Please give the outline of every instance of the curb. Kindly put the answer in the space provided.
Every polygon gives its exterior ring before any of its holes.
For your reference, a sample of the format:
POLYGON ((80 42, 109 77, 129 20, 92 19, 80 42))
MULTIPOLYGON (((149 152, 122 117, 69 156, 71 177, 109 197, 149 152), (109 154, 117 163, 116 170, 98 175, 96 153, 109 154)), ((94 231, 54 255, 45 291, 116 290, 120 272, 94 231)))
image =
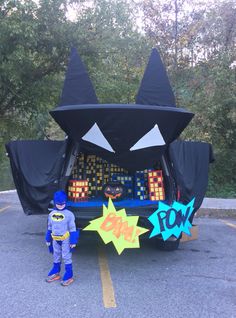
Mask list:
POLYGON ((6 190, 4 191, 0 191, 0 194, 15 193, 18 191, 14 190, 6 190))
POLYGON ((236 210, 236 199, 234 198, 225 199, 223 198, 204 198, 204 199, 201 205, 201 209, 215 209, 232 210, 236 210))
POLYGON ((236 220, 236 209, 222 209, 216 208, 218 209, 206 208, 200 208, 195 214, 194 218, 202 217, 217 218, 235 218, 236 220))

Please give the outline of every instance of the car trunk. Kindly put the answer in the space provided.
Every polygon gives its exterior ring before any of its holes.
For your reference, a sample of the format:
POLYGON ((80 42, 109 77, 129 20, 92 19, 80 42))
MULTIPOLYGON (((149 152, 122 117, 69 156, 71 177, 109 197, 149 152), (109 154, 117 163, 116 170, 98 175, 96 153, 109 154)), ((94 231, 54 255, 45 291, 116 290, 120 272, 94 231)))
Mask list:
POLYGON ((78 218, 85 219, 89 219, 102 215, 102 206, 108 203, 109 195, 106 191, 107 185, 111 188, 117 187, 118 191, 120 184, 125 189, 123 195, 116 198, 112 194, 111 197, 116 209, 120 209, 125 208, 128 215, 137 215, 143 217, 147 217, 157 209, 159 200, 170 204, 176 198, 175 183, 170 171, 170 166, 165 155, 162 156, 160 160, 156 161, 154 167, 140 171, 131 172, 94 155, 79 153, 73 167, 71 175, 67 185, 67 191, 69 200, 68 205, 78 218))

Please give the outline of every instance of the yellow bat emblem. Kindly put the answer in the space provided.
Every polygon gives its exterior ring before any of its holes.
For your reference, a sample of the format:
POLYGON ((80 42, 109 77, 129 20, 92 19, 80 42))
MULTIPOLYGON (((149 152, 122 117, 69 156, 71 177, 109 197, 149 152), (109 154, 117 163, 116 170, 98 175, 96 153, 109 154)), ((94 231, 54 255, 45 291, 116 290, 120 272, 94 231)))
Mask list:
POLYGON ((63 221, 65 218, 64 214, 60 213, 53 213, 51 217, 52 220, 58 222, 63 221))

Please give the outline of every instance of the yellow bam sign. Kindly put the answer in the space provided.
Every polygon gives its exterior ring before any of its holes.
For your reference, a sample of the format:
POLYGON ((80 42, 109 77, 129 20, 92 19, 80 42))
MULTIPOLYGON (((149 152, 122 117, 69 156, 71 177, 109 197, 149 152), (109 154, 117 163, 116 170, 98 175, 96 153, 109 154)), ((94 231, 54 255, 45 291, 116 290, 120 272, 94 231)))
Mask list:
POLYGON ((140 248, 139 240, 139 236, 150 230, 137 226, 139 216, 127 216, 125 209, 118 210, 117 212, 111 199, 109 199, 108 206, 103 205, 103 216, 97 219, 89 222, 91 223, 83 230, 93 231, 97 231, 100 235, 105 244, 107 244, 112 241, 119 255, 121 254, 125 248, 140 248))

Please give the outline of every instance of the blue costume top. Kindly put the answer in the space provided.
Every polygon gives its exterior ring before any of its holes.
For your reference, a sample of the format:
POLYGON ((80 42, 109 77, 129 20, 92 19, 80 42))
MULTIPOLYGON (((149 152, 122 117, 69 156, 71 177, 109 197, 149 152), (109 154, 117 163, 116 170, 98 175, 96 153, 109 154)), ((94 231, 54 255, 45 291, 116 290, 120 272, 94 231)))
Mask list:
POLYGON ((50 232, 51 230, 53 235, 60 236, 64 235, 67 232, 72 232, 76 231, 75 220, 74 214, 70 211, 66 209, 62 210, 54 210, 49 214, 48 219, 48 229, 50 232))

